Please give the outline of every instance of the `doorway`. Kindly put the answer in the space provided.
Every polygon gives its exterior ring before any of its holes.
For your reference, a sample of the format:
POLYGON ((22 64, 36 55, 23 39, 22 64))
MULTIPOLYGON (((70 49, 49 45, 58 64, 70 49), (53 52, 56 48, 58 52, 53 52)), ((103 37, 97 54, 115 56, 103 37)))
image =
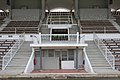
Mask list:
POLYGON ((70 54, 69 52, 68 54, 68 50, 55 50, 55 57, 59 57, 59 63, 60 69, 74 69, 74 53, 70 54))

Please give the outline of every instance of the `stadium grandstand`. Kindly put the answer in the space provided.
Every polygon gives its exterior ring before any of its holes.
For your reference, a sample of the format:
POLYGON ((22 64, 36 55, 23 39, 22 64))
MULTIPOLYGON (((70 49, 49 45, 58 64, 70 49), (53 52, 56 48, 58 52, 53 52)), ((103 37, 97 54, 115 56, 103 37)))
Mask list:
POLYGON ((26 80, 30 78, 36 79, 39 78, 43 78, 48 80, 52 78, 55 79, 66 79, 75 80, 72 78, 82 78, 84 79, 88 77, 107 77, 120 78, 120 4, 120 0, 0 0, 0 78, 6 79, 15 79, 26 78, 26 80))

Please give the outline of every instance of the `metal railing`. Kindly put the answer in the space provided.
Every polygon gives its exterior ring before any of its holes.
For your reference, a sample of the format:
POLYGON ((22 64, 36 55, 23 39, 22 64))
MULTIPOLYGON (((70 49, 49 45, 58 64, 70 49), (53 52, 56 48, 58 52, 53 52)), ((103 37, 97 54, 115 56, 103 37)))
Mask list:
POLYGON ((82 32, 85 33, 105 33, 103 34, 110 33, 120 33, 118 30, 111 30, 113 29, 109 30, 108 30, 104 27, 101 31, 100 29, 96 30, 89 29, 87 30, 88 29, 84 30, 82 28, 82 32))
POLYGON ((79 33, 75 34, 41 34, 41 33, 38 35, 32 35, 33 37, 33 43, 35 44, 48 43, 54 42, 52 43, 57 42, 61 43, 59 42, 66 43, 70 43, 68 44, 73 43, 75 43, 80 44, 78 43, 83 44, 85 43, 85 35, 80 35, 79 33))
POLYGON ((29 73, 33 71, 34 69, 34 61, 33 63, 34 56, 34 52, 35 52, 33 48, 32 51, 32 52, 27 64, 25 69, 24 72, 25 73, 29 73))
POLYGON ((94 41, 96 45, 97 45, 101 52, 104 56, 105 58, 108 62, 112 68, 113 69, 115 69, 115 57, 114 56, 105 45, 101 39, 99 39, 99 38, 94 32, 94 41))
POLYGON ((85 36, 84 35, 80 37, 81 36, 77 36, 77 34, 41 34, 41 42, 45 42, 54 41, 58 41, 67 42, 80 43, 86 43, 84 42, 85 38, 84 40, 85 36))
POLYGON ((23 44, 24 40, 24 36, 22 34, 21 36, 18 40, 17 39, 15 43, 11 48, 6 54, 7 55, 3 56, 2 63, 2 70, 6 70, 5 69, 8 65, 12 59, 19 49, 22 44, 23 44))

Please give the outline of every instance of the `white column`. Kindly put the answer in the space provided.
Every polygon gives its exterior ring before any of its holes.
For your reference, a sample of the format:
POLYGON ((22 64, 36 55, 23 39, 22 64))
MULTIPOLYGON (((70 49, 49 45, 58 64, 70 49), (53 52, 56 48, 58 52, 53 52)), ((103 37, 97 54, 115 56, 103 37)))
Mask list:
POLYGON ((39 44, 41 44, 41 33, 39 33, 39 44))

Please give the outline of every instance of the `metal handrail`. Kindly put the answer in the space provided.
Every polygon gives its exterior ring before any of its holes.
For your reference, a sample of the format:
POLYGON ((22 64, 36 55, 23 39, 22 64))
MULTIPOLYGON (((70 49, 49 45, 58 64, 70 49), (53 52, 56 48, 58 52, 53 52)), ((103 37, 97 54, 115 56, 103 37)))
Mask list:
POLYGON ((29 67, 34 67, 33 66, 35 65, 30 66, 32 65, 30 64, 33 64, 34 54, 35 50, 34 52, 34 49, 32 49, 32 52, 30 57, 27 63, 26 67, 24 71, 24 73, 27 73, 29 71, 30 72, 30 70, 32 71, 34 69, 32 68, 33 69, 30 68, 31 69, 29 70, 29 67))
POLYGON ((114 56, 105 45, 101 39, 99 39, 99 38, 94 32, 94 41, 96 45, 97 45, 101 52, 104 56, 105 58, 108 62, 112 68, 113 69, 115 69, 115 57, 114 56))

